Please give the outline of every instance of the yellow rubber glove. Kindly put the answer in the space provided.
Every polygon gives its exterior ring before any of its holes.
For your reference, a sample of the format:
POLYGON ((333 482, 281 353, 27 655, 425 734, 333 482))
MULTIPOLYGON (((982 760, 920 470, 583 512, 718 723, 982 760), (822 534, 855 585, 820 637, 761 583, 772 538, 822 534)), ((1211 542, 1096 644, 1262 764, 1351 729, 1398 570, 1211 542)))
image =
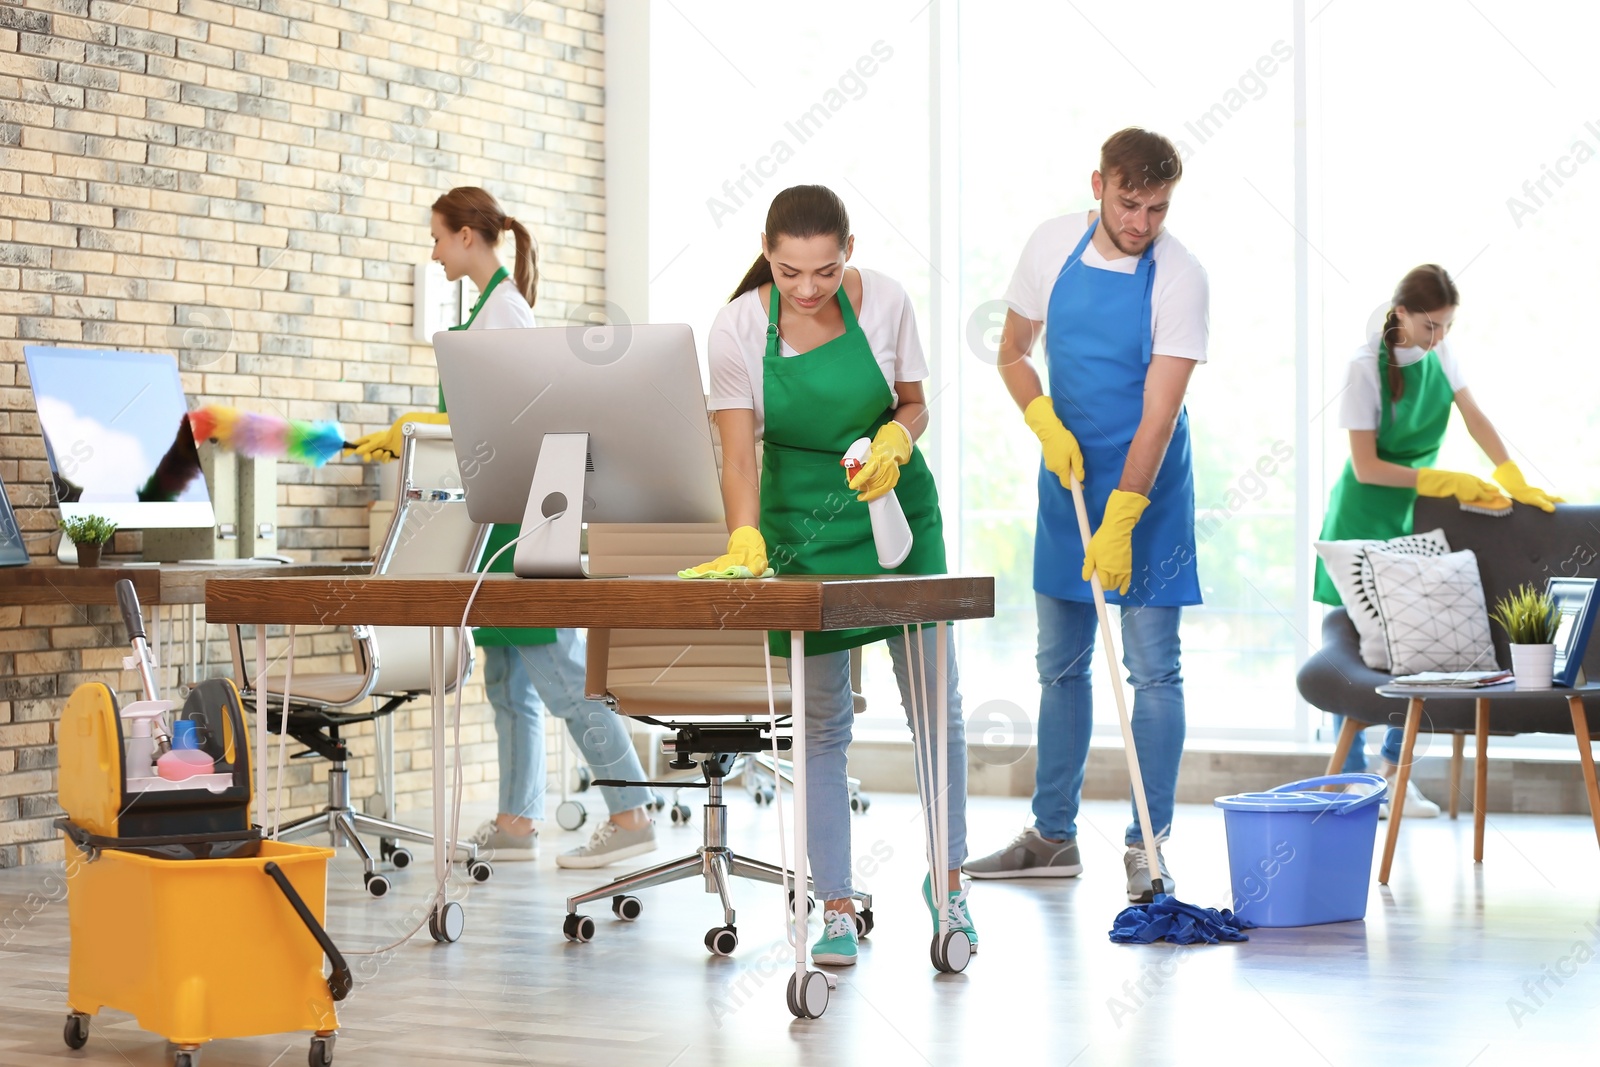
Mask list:
POLYGON ((1143 512, 1149 505, 1148 498, 1136 493, 1113 490, 1109 497, 1102 522, 1091 538, 1086 550, 1082 578, 1088 582, 1092 573, 1098 571, 1102 589, 1126 594, 1131 585, 1132 567, 1131 535, 1143 512))
POLYGON ((766 545, 759 529, 749 526, 741 526, 730 534, 726 553, 713 561, 677 572, 682 579, 708 578, 760 578, 772 576, 775 572, 769 567, 766 545))
POLYGON ((1047 469, 1059 477, 1064 488, 1070 488, 1070 477, 1075 474, 1081 485, 1085 478, 1082 452, 1075 437, 1055 414, 1051 398, 1042 394, 1030 402, 1024 412, 1025 422, 1041 441, 1043 460, 1047 469))
POLYGON ((879 429, 873 440, 869 458, 848 482, 849 489, 859 490, 857 500, 865 502, 881 497, 894 489, 898 482, 900 466, 909 461, 912 451, 912 441, 909 431, 896 421, 891 420, 879 429))
POLYGON ((354 454, 363 461, 387 462, 398 458, 403 442, 402 428, 407 422, 440 425, 448 425, 448 414, 444 412, 414 411, 401 416, 388 429, 366 434, 356 440, 353 448, 346 450, 346 454, 354 454))
POLYGON ((1493 476, 1495 480, 1517 503, 1537 507, 1548 513, 1554 513, 1556 503, 1565 503, 1564 498, 1551 495, 1544 490, 1529 485, 1515 462, 1509 460, 1495 469, 1493 476))
POLYGON ((1511 507, 1511 500, 1501 494, 1496 485, 1470 474, 1426 468, 1419 468, 1417 472, 1417 491, 1419 495, 1437 498, 1454 497, 1463 504, 1491 510, 1502 510, 1511 507))

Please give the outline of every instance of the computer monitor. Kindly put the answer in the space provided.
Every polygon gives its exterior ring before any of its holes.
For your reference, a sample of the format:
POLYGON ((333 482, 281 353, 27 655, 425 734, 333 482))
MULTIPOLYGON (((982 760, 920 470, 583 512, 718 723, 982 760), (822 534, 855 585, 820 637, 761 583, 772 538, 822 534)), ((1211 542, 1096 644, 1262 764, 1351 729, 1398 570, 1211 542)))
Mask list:
POLYGON ((186 416, 187 407, 174 357, 151 353, 27 346, 23 349, 61 516, 67 520, 97 514, 124 528, 201 528, 215 525, 213 507, 186 416))
POLYGON ((724 514, 692 330, 686 324, 559 327, 439 332, 433 340, 469 513, 478 522, 517 523, 534 532, 515 547, 514 571, 522 577, 583 577, 580 549, 582 522, 633 523, 701 523, 721 521, 724 514))

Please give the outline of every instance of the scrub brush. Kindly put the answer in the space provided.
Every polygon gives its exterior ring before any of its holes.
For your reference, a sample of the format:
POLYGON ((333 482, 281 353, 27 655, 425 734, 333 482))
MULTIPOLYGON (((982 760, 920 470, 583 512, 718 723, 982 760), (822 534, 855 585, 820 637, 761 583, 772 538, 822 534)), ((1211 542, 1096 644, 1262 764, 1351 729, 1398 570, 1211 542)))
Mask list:
POLYGON ((1506 517, 1510 515, 1512 510, 1512 500, 1502 496, 1496 496, 1472 502, 1460 502, 1460 511, 1468 513, 1493 517, 1506 517))

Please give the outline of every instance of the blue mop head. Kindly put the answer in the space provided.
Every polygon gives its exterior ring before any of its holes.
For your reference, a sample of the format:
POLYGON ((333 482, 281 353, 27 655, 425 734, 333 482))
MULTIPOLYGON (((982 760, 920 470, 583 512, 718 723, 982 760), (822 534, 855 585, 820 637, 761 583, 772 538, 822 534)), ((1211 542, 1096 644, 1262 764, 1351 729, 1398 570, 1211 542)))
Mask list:
POLYGON ((1249 938, 1243 931, 1257 925, 1246 920, 1241 920, 1229 909, 1209 909, 1183 903, 1166 894, 1157 894, 1152 903, 1128 907, 1117 916, 1110 931, 1111 942, 1125 944, 1151 944, 1162 941, 1180 945, 1245 941, 1249 938))

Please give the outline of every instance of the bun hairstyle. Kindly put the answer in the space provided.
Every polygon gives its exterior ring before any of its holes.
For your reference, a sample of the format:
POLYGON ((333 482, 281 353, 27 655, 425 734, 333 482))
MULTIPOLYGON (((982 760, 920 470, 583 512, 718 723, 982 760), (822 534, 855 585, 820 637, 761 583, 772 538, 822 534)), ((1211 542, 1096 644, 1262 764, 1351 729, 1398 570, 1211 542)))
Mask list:
POLYGON ((432 211, 440 215, 450 232, 458 232, 464 228, 470 228, 482 235, 492 248, 498 244, 504 231, 510 230, 514 237, 515 248, 513 277, 517 289, 531 307, 535 305, 538 279, 537 251, 529 232, 520 222, 507 216, 493 195, 480 187, 456 187, 438 198, 432 206, 432 211))
MULTIPOLYGON (((841 249, 847 244, 850 234, 848 213, 841 199, 829 188, 819 185, 803 185, 788 188, 776 195, 769 208, 764 229, 768 248, 773 247, 781 237, 809 238, 821 235, 836 236, 841 249)), ((773 280, 771 265, 765 255, 759 255, 732 295, 730 301, 773 280)))
POLYGON ((1400 334, 1400 327, 1397 309, 1401 307, 1414 314, 1423 314, 1459 305, 1459 293, 1447 270, 1436 264, 1424 264, 1409 271, 1396 287, 1383 326, 1380 369, 1384 374, 1391 405, 1400 400, 1404 392, 1404 378, 1400 366, 1390 358, 1400 334))

